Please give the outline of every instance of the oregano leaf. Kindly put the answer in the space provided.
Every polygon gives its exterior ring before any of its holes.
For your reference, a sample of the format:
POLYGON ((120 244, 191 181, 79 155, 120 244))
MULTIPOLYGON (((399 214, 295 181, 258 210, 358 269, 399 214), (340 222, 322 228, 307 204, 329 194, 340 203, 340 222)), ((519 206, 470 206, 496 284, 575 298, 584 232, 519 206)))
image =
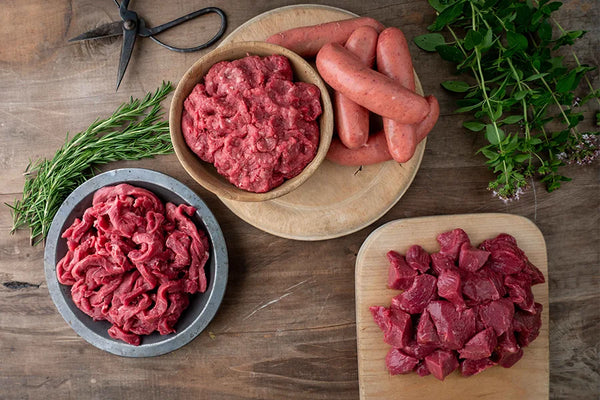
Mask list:
POLYGON ((418 36, 413 39, 414 43, 420 48, 426 51, 432 52, 436 51, 436 47, 440 45, 444 45, 445 41, 444 37, 439 33, 431 33, 418 36))
POLYGON ((452 92, 462 93, 467 91, 470 89, 470 85, 467 83, 463 81, 456 80, 453 80, 449 81, 445 81, 440 84, 446 89, 452 92))

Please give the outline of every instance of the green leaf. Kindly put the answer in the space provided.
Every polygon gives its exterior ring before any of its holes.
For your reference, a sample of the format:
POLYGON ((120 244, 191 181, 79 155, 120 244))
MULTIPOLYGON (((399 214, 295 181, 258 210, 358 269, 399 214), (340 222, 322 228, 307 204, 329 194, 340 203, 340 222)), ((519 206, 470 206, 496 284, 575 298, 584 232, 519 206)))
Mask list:
POLYGON ((446 8, 440 13, 436 19, 433 24, 428 27, 428 30, 433 31, 438 31, 442 29, 447 25, 455 21, 462 13, 464 5, 464 1, 460 1, 455 4, 451 6, 446 8))
POLYGON ((477 121, 465 121, 467 122, 463 122, 463 126, 468 129, 474 132, 478 132, 484 129, 486 126, 485 124, 477 121))
POLYGON ((491 117, 493 121, 495 121, 499 119, 502 116, 503 108, 501 104, 493 111, 493 113, 491 117))
POLYGON ((485 136, 489 143, 493 144, 494 145, 498 145, 505 138, 505 134, 503 130, 497 127, 496 126, 495 128, 493 124, 488 124, 487 123, 486 128, 485 136))
POLYGON ((504 124, 513 124, 522 120, 523 119, 523 115, 512 115, 500 121, 501 122, 504 124))
POLYGON ((530 159, 530 155, 528 154, 517 154, 514 158, 515 162, 520 163, 524 162, 525 161, 530 159))
POLYGON ((463 81, 455 80, 451 80, 449 81, 445 81, 440 84, 446 89, 452 92, 462 93, 467 91, 470 89, 470 85, 467 83, 463 81))
POLYGON ((489 30, 482 30, 483 39, 483 40, 480 44, 476 46, 479 50, 484 51, 485 51, 491 47, 493 43, 493 33, 491 29, 489 30), (483 33, 484 31, 485 33, 484 35, 483 33))
POLYGON ((444 60, 449 61, 456 63, 460 63, 464 59, 463 55, 459 49, 453 46, 445 45, 438 45, 435 49, 440 55, 444 60))
POLYGON ((576 75, 576 71, 572 70, 567 76, 557 81, 556 90, 559 93, 566 93, 574 89, 573 87, 575 82, 576 75))
POLYGON ((507 39, 508 45, 512 50, 519 51, 527 49, 528 45, 528 41, 526 37, 523 35, 515 32, 509 31, 507 33, 507 39))
POLYGON ((436 47, 440 45, 444 45, 445 41, 444 37, 439 33, 431 33, 418 36, 413 39, 414 43, 420 48, 426 51, 432 52, 436 51, 436 47))
POLYGON ((529 82, 529 81, 533 81, 539 79, 548 75, 548 73, 538 73, 540 74, 535 74, 531 75, 528 77, 524 79, 524 81, 529 82))
POLYGON ((530 91, 524 90, 520 90, 522 91, 515 92, 513 95, 513 96, 516 100, 520 100, 524 98, 529 92, 530 91))
POLYGON ((552 40, 552 27, 549 22, 545 21, 543 21, 540 25, 538 29, 538 36, 539 36, 541 40, 548 42, 552 40))
POLYGON ((466 35, 464 41, 464 48, 467 50, 471 50, 481 43, 483 40, 483 35, 477 31, 473 30, 469 30, 466 35))
POLYGON ((497 151, 494 151, 484 147, 484 148, 481 149, 481 151, 484 155, 487 158, 491 161, 494 161, 498 159, 499 157, 499 155, 497 151))

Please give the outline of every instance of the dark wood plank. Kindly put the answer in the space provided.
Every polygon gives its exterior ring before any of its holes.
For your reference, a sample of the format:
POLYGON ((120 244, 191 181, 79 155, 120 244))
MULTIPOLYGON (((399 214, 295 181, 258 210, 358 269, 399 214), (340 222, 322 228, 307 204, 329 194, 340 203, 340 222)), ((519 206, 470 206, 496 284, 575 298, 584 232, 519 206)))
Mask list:
MULTIPOLYGON (((358 397, 354 304, 354 265, 359 246, 373 229, 393 219, 430 215, 475 212, 506 212, 527 216, 543 231, 548 247, 550 295, 550 387, 552 399, 597 399, 599 386, 600 261, 600 190, 598 164, 583 168, 569 168, 564 172, 574 180, 552 195, 536 182, 517 202, 505 204, 493 198, 485 188, 491 176, 476 153, 482 139, 460 127, 466 117, 454 114, 454 97, 441 89, 438 82, 453 78, 451 67, 437 56, 420 51, 411 43, 414 63, 426 93, 436 94, 442 106, 442 117, 430 137, 420 171, 410 189, 393 209, 372 225, 347 237, 317 242, 299 242, 270 236, 238 219, 216 197, 193 182, 172 155, 136 162, 115 163, 106 168, 130 166, 158 169, 188 184, 205 200, 221 224, 230 254, 230 278, 224 302, 213 322, 196 340, 174 353, 150 359, 127 359, 104 353, 79 338, 61 318, 50 299, 43 274, 43 247, 30 247, 26 230, 10 235, 11 222, 8 207, 0 206, 0 398, 120 398, 143 399, 188 398, 233 399, 349 399, 358 397), (8 282, 22 282, 30 285, 13 285, 8 282)), ((145 39, 138 43, 119 93, 114 92, 120 40, 71 44, 66 39, 119 16, 111 1, 80 0, 71 2, 56 0, 51 3, 6 1, 0 12, 0 92, 0 168, 2 172, 0 202, 11 202, 22 191, 23 171, 31 158, 48 157, 63 143, 66 133, 85 129, 95 118, 107 116, 130 96, 141 96, 166 80, 176 82, 201 53, 176 55, 145 39)), ((425 33, 435 14, 425 1, 331 1, 318 3, 341 7, 403 29, 409 38, 425 33)), ((566 29, 587 29, 587 36, 574 47, 583 63, 599 65, 600 11, 595 0, 566 1, 558 19, 566 29)), ((152 26, 199 8, 197 1, 149 1, 131 3, 152 26)), ((210 3, 227 10, 230 31, 255 15, 289 3, 281 0, 242 2, 223 0, 210 3)), ((163 39, 189 46, 207 37, 216 29, 216 18, 209 17, 169 32, 163 39)), ((600 86, 597 70, 590 74, 594 87, 600 86)), ((599 108, 595 105, 585 110, 588 117, 599 108)))

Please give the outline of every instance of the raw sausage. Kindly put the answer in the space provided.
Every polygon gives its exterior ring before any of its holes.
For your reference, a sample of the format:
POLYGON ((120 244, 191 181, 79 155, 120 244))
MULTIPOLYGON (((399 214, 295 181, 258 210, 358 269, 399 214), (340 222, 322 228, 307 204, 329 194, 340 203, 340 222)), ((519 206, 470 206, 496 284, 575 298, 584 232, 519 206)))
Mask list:
POLYGON ((326 156, 328 160, 341 165, 350 166, 358 166, 375 164, 392 159, 387 147, 385 136, 383 130, 371 135, 370 135, 366 144, 358 149, 352 150, 343 145, 339 138, 334 138, 331 143, 329 150, 326 156))
POLYGON ((430 112, 422 122, 417 125, 416 130, 416 137, 417 143, 420 143, 427 135, 432 129, 435 125, 439 117, 440 111, 439 104, 436 98, 432 95, 425 97, 430 106, 430 112))
POLYGON ((369 17, 358 17, 350 19, 330 22, 317 25, 295 28, 275 34, 266 39, 267 42, 279 45, 288 48, 303 57, 314 57, 324 44, 331 42, 335 42, 343 45, 355 29, 365 25, 370 26, 380 32, 384 29, 383 25, 374 19, 369 17))
MULTIPOLYGON (((350 149, 356 149, 367 143, 369 132, 369 111, 348 98, 340 92, 334 91, 334 114, 338 136, 343 144, 350 149)), ((352 33, 345 45, 346 49, 350 50, 354 54, 359 57, 364 64, 370 67, 374 65, 378 34, 377 30, 369 26, 361 26, 352 33)))
POLYGON ((333 89, 341 92, 352 100, 379 115, 396 120, 402 123, 412 124, 422 121, 429 112, 429 105, 423 97, 405 88, 390 78, 364 65, 359 58, 337 43, 328 43, 322 47, 317 55, 316 62, 317 68, 321 76, 333 89))
MULTIPOLYGON (((415 83, 412 62, 406 39, 401 30, 397 28, 391 27, 384 30, 379 36, 377 44, 377 67, 380 72, 391 78, 403 86, 411 91, 415 92, 415 83)), ((394 160, 401 163, 406 162, 414 155, 415 149, 418 142, 417 139, 416 126, 399 122, 392 119, 383 118, 383 125, 389 150, 394 160)))

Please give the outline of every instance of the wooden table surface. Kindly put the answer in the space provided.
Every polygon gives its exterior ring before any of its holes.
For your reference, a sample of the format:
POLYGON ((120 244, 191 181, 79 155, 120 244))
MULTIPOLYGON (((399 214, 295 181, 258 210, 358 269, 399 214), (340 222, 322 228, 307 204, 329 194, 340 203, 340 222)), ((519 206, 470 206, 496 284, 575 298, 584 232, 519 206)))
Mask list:
MULTIPOLYGON (((485 187, 491 176, 476 151, 482 144, 481 138, 460 127, 466 116, 454 114, 454 97, 439 87, 439 82, 452 78, 452 68, 437 56, 420 51, 411 43, 414 63, 426 93, 432 93, 440 100, 442 115, 427 144, 421 167, 410 189, 388 213, 369 226, 353 234, 336 239, 311 242, 294 241, 272 236, 240 220, 216 197, 199 186, 185 172, 173 154, 145 161, 110 164, 108 169, 126 166, 157 169, 186 183, 204 199, 221 224, 230 254, 230 273, 226 295, 215 319, 201 335, 182 349, 160 357, 141 359, 124 358, 104 353, 77 336, 59 314, 49 296, 43 270, 43 246, 31 247, 26 229, 10 235, 11 219, 8 207, 0 206, 0 399, 185 399, 190 398, 223 399, 358 399, 354 291, 354 266, 359 246, 376 227, 395 219, 431 215, 505 211, 532 219, 543 232, 548 247, 550 300, 550 397, 554 399, 599 399, 600 296, 599 165, 567 168, 564 172, 574 180, 550 195, 537 182, 516 202, 505 204, 493 198, 485 187)), ((25 1, 5 0, 0 7, 0 201, 10 203, 22 194, 23 173, 30 159, 50 157, 63 142, 67 132, 77 133, 99 117, 105 117, 130 96, 139 97, 159 86, 162 80, 177 81, 200 54, 179 54, 165 50, 149 40, 139 40, 121 87, 118 93, 114 91, 121 39, 74 44, 65 40, 97 25, 118 18, 117 9, 110 0, 79 0, 25 1)), ((409 38, 425 33, 435 14, 425 1, 353 1, 330 0, 327 4, 378 19, 386 25, 401 27, 409 38)), ((571 0, 557 14, 563 27, 589 31, 575 47, 583 63, 599 65, 600 11, 597 0, 571 0)), ((192 0, 131 2, 151 26, 208 5, 192 0)), ((291 2, 275 0, 257 2, 220 0, 209 3, 225 9, 229 20, 228 33, 252 17, 291 2)), ((190 45, 214 33, 217 18, 208 17, 165 34, 164 39, 190 45)), ((597 70, 590 75, 595 88, 600 85, 597 70)))

